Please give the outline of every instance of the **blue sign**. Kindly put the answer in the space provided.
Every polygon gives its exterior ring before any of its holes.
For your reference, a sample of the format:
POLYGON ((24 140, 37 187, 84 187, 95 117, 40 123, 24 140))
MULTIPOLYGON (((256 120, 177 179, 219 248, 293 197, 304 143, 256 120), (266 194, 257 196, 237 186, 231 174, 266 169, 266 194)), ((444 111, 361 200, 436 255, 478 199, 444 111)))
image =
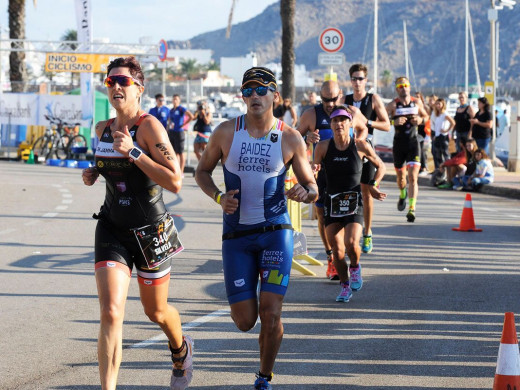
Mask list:
POLYGON ((165 61, 167 57, 167 52, 168 46, 166 41, 165 40, 161 40, 159 43, 159 57, 160 61, 165 61))

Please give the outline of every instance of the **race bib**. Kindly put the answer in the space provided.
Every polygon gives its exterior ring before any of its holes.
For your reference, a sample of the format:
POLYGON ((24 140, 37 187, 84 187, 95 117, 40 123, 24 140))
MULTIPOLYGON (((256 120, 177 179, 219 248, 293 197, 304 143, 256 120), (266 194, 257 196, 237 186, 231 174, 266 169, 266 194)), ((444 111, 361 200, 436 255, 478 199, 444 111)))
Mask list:
POLYGON ((172 216, 168 214, 159 222, 153 225, 149 225, 134 229, 133 230, 136 238, 149 268, 156 268, 166 261, 169 260, 184 249, 179 239, 177 230, 172 216))
POLYGON ((331 201, 330 212, 330 217, 342 217, 350 215, 356 214, 359 204, 358 200, 359 194, 356 192, 342 192, 330 196, 331 201))

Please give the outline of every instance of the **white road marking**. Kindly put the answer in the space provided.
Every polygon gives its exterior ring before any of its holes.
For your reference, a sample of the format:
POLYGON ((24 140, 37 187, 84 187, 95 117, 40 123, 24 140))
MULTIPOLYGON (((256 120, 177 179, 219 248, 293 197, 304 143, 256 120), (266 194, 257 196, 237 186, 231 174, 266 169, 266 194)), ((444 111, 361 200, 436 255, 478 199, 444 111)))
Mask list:
POLYGON ((47 213, 42 216, 44 218, 52 218, 57 216, 59 214, 57 213, 47 213))
POLYGON ((69 208, 67 207, 69 206, 63 205, 59 205, 61 206, 57 206, 56 205, 55 210, 63 211, 69 208))
POLYGON ((16 231, 16 229, 10 229, 12 228, 8 229, 7 229, 0 231, 0 235, 8 234, 16 231))
MULTIPOLYGON (((230 309, 229 308, 225 309, 221 309, 199 318, 186 324, 182 325, 183 332, 189 331, 189 330, 211 321, 222 316, 230 313, 230 309)), ((130 346, 130 348, 145 348, 149 346, 153 345, 159 342, 163 342, 167 340, 166 334, 162 333, 149 339, 130 346)))

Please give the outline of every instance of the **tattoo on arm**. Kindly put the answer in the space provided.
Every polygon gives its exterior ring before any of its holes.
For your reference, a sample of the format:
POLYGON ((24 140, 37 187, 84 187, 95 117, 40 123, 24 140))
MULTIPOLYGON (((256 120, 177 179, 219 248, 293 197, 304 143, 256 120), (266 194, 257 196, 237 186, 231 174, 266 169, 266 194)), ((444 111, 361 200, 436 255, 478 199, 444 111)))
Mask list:
POLYGON ((167 160, 173 160, 173 158, 168 150, 168 149, 165 143, 159 143, 155 145, 161 153, 165 156, 167 160))

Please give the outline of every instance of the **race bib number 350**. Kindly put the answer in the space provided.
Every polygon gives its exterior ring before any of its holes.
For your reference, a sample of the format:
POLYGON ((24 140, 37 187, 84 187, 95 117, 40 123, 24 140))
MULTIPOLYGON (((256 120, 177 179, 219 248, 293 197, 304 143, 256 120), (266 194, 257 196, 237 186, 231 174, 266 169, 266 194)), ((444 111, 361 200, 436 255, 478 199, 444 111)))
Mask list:
POLYGON ((330 210, 331 210, 330 217, 341 217, 356 214, 358 207, 358 192, 343 192, 336 194, 330 196, 331 202, 330 210))
POLYGON ((175 226, 173 218, 168 214, 167 217, 158 223, 153 225, 147 225, 133 230, 149 269, 155 268, 173 257, 184 249, 180 241, 177 230, 175 226))

